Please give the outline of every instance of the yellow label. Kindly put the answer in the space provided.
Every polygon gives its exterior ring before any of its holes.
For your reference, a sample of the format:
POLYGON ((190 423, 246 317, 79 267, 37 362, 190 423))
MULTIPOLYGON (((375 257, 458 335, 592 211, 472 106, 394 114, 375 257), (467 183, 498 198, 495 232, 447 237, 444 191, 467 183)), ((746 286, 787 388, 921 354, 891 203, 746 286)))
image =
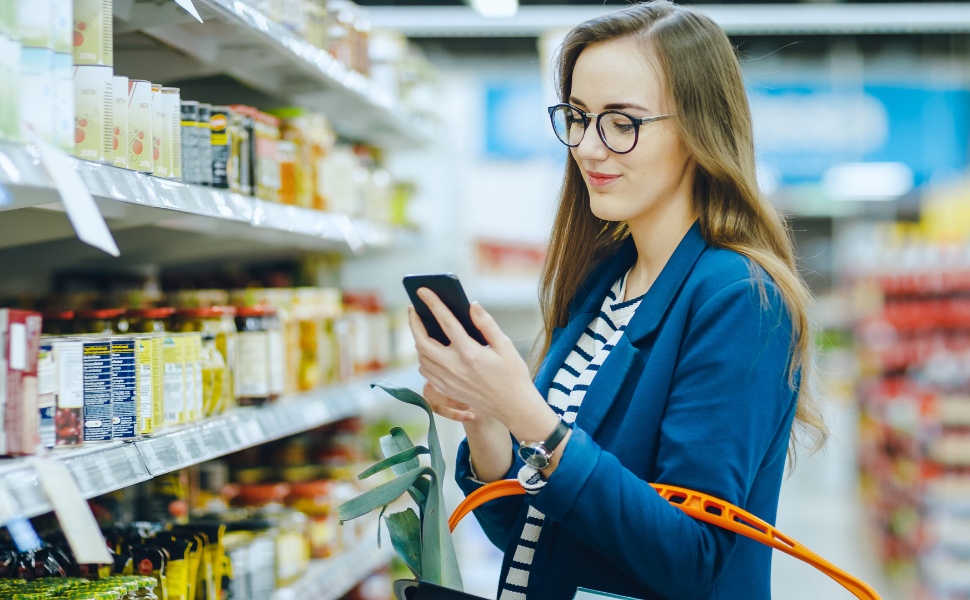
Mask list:
POLYGON ((228 144, 228 138, 227 134, 223 133, 212 133, 210 141, 211 145, 223 146, 228 144))
POLYGON ((155 372, 154 339, 145 337, 136 339, 136 406, 138 413, 137 420, 139 434, 150 434, 154 432, 155 422, 155 372))

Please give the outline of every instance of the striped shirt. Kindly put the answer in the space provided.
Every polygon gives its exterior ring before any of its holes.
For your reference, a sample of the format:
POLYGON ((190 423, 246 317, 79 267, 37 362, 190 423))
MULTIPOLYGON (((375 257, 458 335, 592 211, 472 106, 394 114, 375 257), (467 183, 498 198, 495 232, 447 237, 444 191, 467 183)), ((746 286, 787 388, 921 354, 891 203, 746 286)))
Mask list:
MULTIPOLYGON (((594 318, 568 356, 553 380, 547 398, 548 403, 567 425, 574 423, 586 393, 598 370, 622 335, 627 325, 640 303, 642 297, 623 302, 629 271, 613 285, 605 300, 598 315, 594 318)), ((545 516, 530 505, 522 533, 500 595, 499 600, 525 600, 530 568, 545 516)), ((537 493, 546 483, 533 467, 523 466, 518 473, 518 479, 530 493, 537 493)))

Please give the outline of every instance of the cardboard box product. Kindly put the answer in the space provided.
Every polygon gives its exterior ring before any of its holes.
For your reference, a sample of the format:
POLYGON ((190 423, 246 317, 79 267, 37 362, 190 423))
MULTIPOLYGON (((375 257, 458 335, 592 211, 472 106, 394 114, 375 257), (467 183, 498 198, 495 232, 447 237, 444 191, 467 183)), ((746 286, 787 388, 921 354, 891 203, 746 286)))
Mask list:
POLYGON ((73 153, 75 145, 75 102, 73 78, 74 71, 72 53, 53 53, 52 82, 52 141, 58 147, 68 153, 73 153))
POLYGON ((121 168, 128 168, 129 151, 128 146, 128 91, 129 85, 128 78, 123 76, 112 76, 112 129, 111 133, 112 143, 112 165, 121 168))
POLYGON ((138 404, 137 391, 137 357, 136 348, 137 340, 130 335, 111 339, 111 409, 112 439, 130 440, 137 437, 138 404))
POLYGON ((171 123, 167 113, 167 102, 163 96, 162 85, 152 84, 152 99, 151 103, 152 117, 152 145, 153 175, 166 178, 170 176, 172 158, 170 145, 171 141, 171 123))
POLYGON ((73 18, 74 22, 73 41, 74 61, 76 65, 92 65, 113 66, 113 0, 73 0, 73 18))
POLYGON ((50 4, 50 31, 51 43, 55 52, 71 54, 73 64, 74 36, 73 0, 49 0, 50 4))
POLYGON ((50 338, 41 338, 37 362, 38 426, 39 443, 46 448, 52 448, 55 444, 56 429, 55 424, 56 402, 57 372, 53 342, 50 338))
POLYGON ((53 41, 51 35, 52 22, 51 13, 51 0, 5 0, 14 2, 16 6, 16 23, 17 27, 16 36, 21 40, 21 44, 25 47, 53 49, 53 41))
POLYGON ((152 86, 149 81, 128 79, 127 122, 128 130, 128 168, 143 173, 152 173, 154 169, 152 123, 152 86))
POLYGON ((112 441, 112 414, 111 340, 103 337, 86 336, 83 343, 83 355, 84 407, 83 411, 84 425, 84 443, 112 441))
POLYGON ((55 446, 80 446, 84 440, 83 414, 84 406, 84 342, 74 337, 53 340, 53 350, 57 377, 55 424, 55 446))
POLYGON ((74 155, 80 158, 97 162, 110 162, 112 142, 111 115, 113 104, 112 83, 113 71, 111 67, 101 66, 74 66, 75 126, 75 144, 74 155))
POLYGON ((169 138, 169 147, 168 152, 172 155, 168 174, 169 178, 181 181, 183 176, 181 133, 181 109, 180 92, 179 88, 164 87, 162 90, 163 100, 165 104, 165 115, 168 122, 169 138))
POLYGON ((53 85, 53 51, 47 48, 25 47, 21 50, 19 77, 19 91, 18 102, 19 106, 20 140, 29 140, 31 131, 46 142, 53 142, 52 111, 53 85))
POLYGON ((2 419, 2 427, 0 433, 0 454, 14 455, 33 454, 39 442, 38 425, 39 411, 38 407, 37 364, 40 348, 41 315, 35 312, 11 309, 0 309, 0 348, 2 352, 0 359, 0 373, 4 377, 0 384, 0 403, 2 419))

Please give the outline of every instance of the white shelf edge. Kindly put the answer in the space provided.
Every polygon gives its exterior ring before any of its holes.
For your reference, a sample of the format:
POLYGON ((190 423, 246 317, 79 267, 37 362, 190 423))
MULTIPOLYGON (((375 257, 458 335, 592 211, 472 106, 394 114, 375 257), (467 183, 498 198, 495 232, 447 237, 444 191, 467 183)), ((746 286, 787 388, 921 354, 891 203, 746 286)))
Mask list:
POLYGON ((331 558, 312 561, 306 572, 299 580, 292 584, 274 591, 273 600, 337 600, 377 569, 389 563, 394 555, 390 542, 383 544, 381 548, 377 548, 375 537, 368 532, 354 547, 331 558))
MULTIPOLYGON (((165 179, 111 166, 72 158, 72 162, 93 196, 102 203, 118 203, 160 210, 149 218, 141 216, 145 223, 178 229, 207 229, 196 225, 200 217, 218 223, 240 227, 243 234, 249 226, 254 232, 265 231, 299 235, 301 241, 324 248, 356 253, 368 248, 381 248, 394 244, 396 228, 388 225, 352 219, 344 215, 265 201, 226 190, 165 179)), ((14 204, 0 207, 0 214, 7 211, 57 203, 59 199, 51 181, 32 146, 0 141, 0 180, 11 192, 14 204)))
MULTIPOLYGON (((88 499, 133 485, 160 475, 340 420, 360 413, 390 400, 390 396, 371 390, 370 382, 385 379, 406 381, 414 375, 415 367, 403 367, 366 375, 353 381, 285 397, 277 402, 260 407, 238 408, 223 414, 131 442, 117 442, 51 451, 49 458, 65 462, 74 476, 82 495, 88 499)), ((17 506, 6 512, 30 518, 53 510, 40 486, 37 475, 27 458, 13 458, 0 464, 0 485, 9 492, 17 506)))

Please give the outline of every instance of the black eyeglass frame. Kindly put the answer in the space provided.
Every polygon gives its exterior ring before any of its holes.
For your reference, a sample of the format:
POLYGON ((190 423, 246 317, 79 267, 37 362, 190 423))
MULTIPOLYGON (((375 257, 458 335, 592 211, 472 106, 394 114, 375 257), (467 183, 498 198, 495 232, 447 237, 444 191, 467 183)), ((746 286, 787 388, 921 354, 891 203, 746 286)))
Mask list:
POLYGON ((578 147, 585 137, 585 133, 595 117, 596 123, 596 131, 604 145, 613 152, 619 154, 631 153, 638 143, 640 126, 644 124, 674 118, 676 114, 671 114, 652 117, 637 118, 627 113, 616 110, 609 110, 598 113, 588 113, 575 106, 568 103, 561 103, 547 108, 551 124, 555 134, 556 130, 554 119, 554 112, 561 107, 569 108, 582 115, 584 123, 584 132, 578 143, 570 144, 564 141, 556 134, 557 139, 569 148, 578 147), (617 114, 627 118, 636 126, 634 131, 635 135, 633 144, 629 150, 623 151, 616 150, 607 142, 600 126, 602 117, 607 114, 617 114))

